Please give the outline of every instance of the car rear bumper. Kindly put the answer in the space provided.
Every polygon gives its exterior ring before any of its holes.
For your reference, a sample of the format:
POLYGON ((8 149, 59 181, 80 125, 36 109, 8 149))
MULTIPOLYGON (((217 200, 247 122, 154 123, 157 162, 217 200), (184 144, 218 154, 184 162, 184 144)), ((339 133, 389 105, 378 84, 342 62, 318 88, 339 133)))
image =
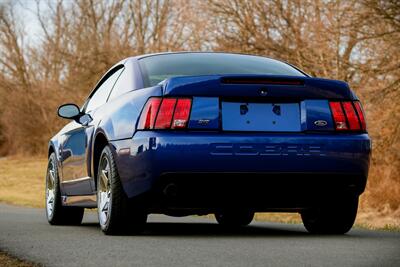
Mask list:
MULTIPOLYGON (((315 134, 293 133, 235 133, 138 131, 131 139, 112 141, 122 184, 129 198, 160 189, 160 185, 166 185, 169 181, 179 179, 179 183, 189 185, 192 189, 197 188, 206 195, 212 188, 222 190, 230 185, 234 187, 231 191, 240 194, 242 187, 247 195, 254 191, 289 192, 293 191, 306 192, 337 192, 350 189, 360 194, 364 191, 368 172, 371 149, 371 142, 368 134, 315 134)), ((180 191, 191 191, 191 188, 180 191)))

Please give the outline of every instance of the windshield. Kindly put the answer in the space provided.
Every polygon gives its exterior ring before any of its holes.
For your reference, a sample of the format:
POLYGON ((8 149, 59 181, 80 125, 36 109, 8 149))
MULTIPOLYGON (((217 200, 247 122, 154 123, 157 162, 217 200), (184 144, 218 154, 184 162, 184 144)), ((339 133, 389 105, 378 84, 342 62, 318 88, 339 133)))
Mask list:
POLYGON ((215 75, 238 74, 252 74, 275 75, 300 76, 305 76, 302 72, 287 64, 273 59, 257 56, 235 54, 213 53, 179 53, 175 54, 168 54, 156 55, 142 58, 138 61, 142 71, 144 81, 146 86, 154 86, 165 79, 173 77, 182 76, 215 75))

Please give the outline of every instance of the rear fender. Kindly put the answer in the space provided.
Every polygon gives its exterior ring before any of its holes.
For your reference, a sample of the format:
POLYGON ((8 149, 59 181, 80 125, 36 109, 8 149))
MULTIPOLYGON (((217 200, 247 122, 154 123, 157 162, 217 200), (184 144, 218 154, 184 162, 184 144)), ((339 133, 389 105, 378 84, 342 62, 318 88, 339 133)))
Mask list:
POLYGON ((136 131, 137 123, 141 112, 148 98, 155 96, 161 96, 162 91, 160 86, 153 87, 135 90, 129 92, 108 102, 102 109, 103 114, 99 116, 103 118, 98 126, 104 133, 110 141, 131 138, 136 131))

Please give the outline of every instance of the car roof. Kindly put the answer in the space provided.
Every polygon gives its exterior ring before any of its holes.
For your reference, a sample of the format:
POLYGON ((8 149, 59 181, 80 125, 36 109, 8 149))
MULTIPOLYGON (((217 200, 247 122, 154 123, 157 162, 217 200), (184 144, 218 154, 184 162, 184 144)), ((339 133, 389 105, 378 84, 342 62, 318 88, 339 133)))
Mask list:
POLYGON ((164 52, 152 53, 134 56, 126 58, 122 60, 118 63, 115 66, 119 64, 124 64, 129 61, 137 61, 144 58, 149 57, 163 55, 184 54, 202 54, 200 53, 209 54, 219 54, 234 55, 238 55, 249 56, 265 58, 281 62, 287 64, 296 69, 308 77, 312 76, 308 74, 292 64, 284 60, 277 59, 260 55, 249 54, 236 52, 211 51, 175 51, 173 52, 164 52))
POLYGON ((231 52, 207 51, 174 51, 172 52, 164 52, 152 53, 134 56, 126 59, 125 60, 131 59, 135 59, 138 60, 143 58, 161 55, 165 55, 182 54, 203 54, 201 53, 208 54, 218 54, 237 55, 254 56, 267 58, 275 60, 278 60, 276 59, 259 55, 250 54, 242 53, 231 52))

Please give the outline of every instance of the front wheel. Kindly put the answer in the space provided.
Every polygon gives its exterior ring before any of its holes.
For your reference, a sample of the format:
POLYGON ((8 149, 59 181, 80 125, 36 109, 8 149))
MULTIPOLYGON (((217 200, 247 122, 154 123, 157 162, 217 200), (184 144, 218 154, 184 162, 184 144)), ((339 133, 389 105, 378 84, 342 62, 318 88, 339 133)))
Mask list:
POLYGON ((254 215, 254 212, 248 211, 223 211, 215 213, 215 217, 217 221, 221 226, 230 227, 238 227, 245 226, 251 223, 253 219, 254 215))
POLYGON ((348 232, 352 227, 354 223, 357 213, 358 205, 358 196, 348 196, 334 203, 327 204, 325 207, 321 207, 308 210, 301 213, 301 217, 304 225, 308 232, 315 234, 344 234, 348 232))
POLYGON ((61 200, 60 185, 58 173, 57 160, 55 153, 53 152, 50 156, 48 162, 48 166, 46 176, 45 207, 46 205, 46 215, 48 222, 52 225, 80 225, 84 214, 84 208, 78 207, 72 207, 62 206, 61 200))
POLYGON ((106 235, 121 234, 134 231, 137 232, 141 230, 146 222, 147 218, 147 214, 145 212, 133 207, 128 203, 128 199, 123 190, 114 158, 111 150, 109 146, 106 146, 102 151, 99 162, 97 180, 97 193, 98 215, 101 229, 106 235))

